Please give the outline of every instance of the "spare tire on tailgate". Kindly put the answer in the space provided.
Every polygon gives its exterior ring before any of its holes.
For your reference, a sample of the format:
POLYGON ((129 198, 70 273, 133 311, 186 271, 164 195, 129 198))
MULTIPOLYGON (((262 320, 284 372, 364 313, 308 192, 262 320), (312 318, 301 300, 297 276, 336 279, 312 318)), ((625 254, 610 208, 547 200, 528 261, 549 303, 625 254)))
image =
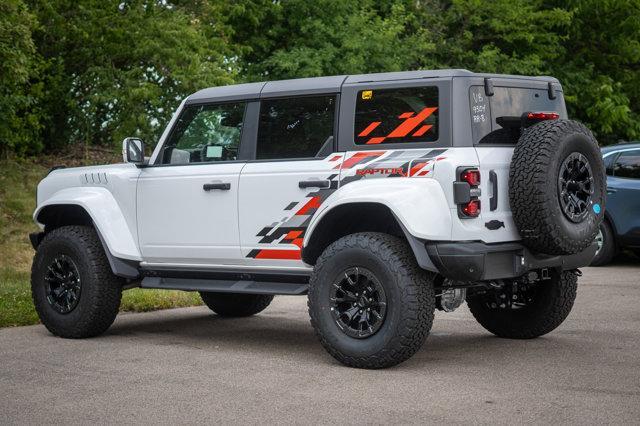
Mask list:
POLYGON ((597 142, 590 130, 580 123, 569 120, 550 120, 540 122, 523 130, 514 151, 510 167, 509 180, 509 199, 514 221, 525 245, 533 251, 553 255, 573 254, 583 250, 593 243, 604 214, 606 185, 604 165, 597 142))

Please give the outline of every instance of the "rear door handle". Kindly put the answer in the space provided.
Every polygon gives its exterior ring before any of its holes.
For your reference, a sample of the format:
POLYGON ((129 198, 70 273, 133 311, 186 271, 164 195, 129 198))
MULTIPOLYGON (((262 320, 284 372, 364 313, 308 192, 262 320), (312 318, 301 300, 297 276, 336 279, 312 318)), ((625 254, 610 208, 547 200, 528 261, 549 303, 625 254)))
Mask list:
POLYGON ((489 181, 492 187, 492 194, 490 198, 490 211, 493 211, 497 209, 498 199, 498 184, 497 175, 495 171, 491 170, 489 174, 489 181))
POLYGON ((606 189, 607 194, 609 194, 616 193, 618 189, 614 187, 607 187, 607 191, 606 189))
POLYGON ((328 180, 308 180, 304 181, 299 181, 299 188, 303 189, 306 188, 329 188, 331 184, 332 183, 328 180))
POLYGON ((218 190, 230 190, 231 185, 228 183, 219 182, 217 183, 207 183, 203 185, 203 190, 205 191, 218 190))

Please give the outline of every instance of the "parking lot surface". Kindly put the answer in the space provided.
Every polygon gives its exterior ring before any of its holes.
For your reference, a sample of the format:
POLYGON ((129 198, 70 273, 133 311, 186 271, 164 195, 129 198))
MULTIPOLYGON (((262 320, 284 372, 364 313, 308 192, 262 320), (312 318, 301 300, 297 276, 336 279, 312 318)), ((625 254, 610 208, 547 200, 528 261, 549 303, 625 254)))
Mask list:
POLYGON ((51 336, 42 325, 0 330, 0 422, 4 424, 27 423, 304 423, 426 423, 445 421, 459 423, 640 423, 640 266, 630 263, 601 268, 585 268, 579 283, 578 301, 567 321, 553 333, 535 340, 520 341, 495 338, 476 323, 465 306, 451 314, 437 313, 432 333, 421 351, 408 361, 388 370, 371 371, 351 369, 338 364, 319 345, 308 322, 305 297, 280 297, 261 315, 243 319, 221 319, 203 307, 138 314, 123 314, 103 337, 84 340, 65 340, 51 336))

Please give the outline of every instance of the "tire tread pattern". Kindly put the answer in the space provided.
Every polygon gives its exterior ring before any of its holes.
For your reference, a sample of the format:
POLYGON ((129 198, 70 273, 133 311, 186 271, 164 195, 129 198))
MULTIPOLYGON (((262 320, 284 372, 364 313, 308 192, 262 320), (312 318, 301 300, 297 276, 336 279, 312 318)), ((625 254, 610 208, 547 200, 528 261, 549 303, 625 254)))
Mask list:
POLYGON ((54 335, 67 338, 82 338, 93 337, 101 334, 107 330, 115 320, 120 306, 123 280, 113 274, 101 242, 95 230, 88 226, 64 226, 47 233, 38 248, 32 267, 32 294, 34 305, 39 316, 46 328, 54 335), (85 256, 85 260, 88 265, 88 276, 81 277, 82 287, 80 301, 83 305, 83 316, 70 327, 55 319, 43 304, 48 302, 36 299, 34 286, 41 285, 34 278, 38 265, 50 245, 59 240, 65 240, 79 249, 85 256), (96 291, 89 291, 88 286, 93 286, 96 291))
MULTIPOLYGON (((549 174, 554 172, 548 169, 560 141, 569 134, 580 133, 586 136, 590 143, 599 151, 597 142, 590 130, 581 123, 570 120, 551 120, 541 122, 525 129, 514 150, 509 173, 509 194, 510 206, 514 220, 525 245, 535 251, 553 255, 572 254, 582 251, 592 243, 598 231, 598 222, 593 227, 593 232, 580 239, 576 239, 561 230, 559 222, 564 217, 558 217, 557 210, 553 208, 557 205, 556 187, 550 189, 553 196, 549 199, 550 191, 548 181, 549 174)), ((594 184, 605 188, 604 176, 596 175, 594 184)))
POLYGON ((468 297, 467 303, 470 310, 475 319, 488 331, 499 337, 515 339, 532 339, 546 334, 557 328, 568 316, 573 306, 577 292, 577 277, 573 271, 564 271, 550 282, 544 282, 537 285, 545 285, 541 290, 540 299, 534 307, 527 307, 520 311, 488 307, 482 297, 468 297))
POLYGON ((387 234, 370 232, 364 232, 345 236, 331 244, 318 259, 310 283, 308 306, 311 323, 323 347, 336 359, 346 365, 351 367, 372 369, 384 368, 399 364, 412 356, 421 348, 429 333, 434 319, 435 303, 435 294, 433 284, 435 274, 423 270, 417 265, 414 255, 405 241, 387 234), (382 350, 369 356, 355 357, 343 353, 333 346, 330 340, 321 328, 312 308, 313 304, 321 303, 318 292, 319 284, 318 279, 319 273, 326 261, 334 256, 340 256, 341 252, 350 248, 358 248, 367 250, 380 258, 397 278, 401 293, 399 309, 403 318, 396 325, 393 337, 382 350))

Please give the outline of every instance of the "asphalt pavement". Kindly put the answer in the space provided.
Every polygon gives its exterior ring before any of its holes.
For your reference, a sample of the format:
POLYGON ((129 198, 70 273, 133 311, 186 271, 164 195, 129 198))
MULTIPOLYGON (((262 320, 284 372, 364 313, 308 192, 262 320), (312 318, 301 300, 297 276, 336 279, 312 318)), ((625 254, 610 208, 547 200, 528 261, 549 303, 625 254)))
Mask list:
POLYGON ((629 263, 601 268, 584 268, 575 308, 562 326, 545 337, 526 341, 506 340, 493 337, 476 323, 465 306, 450 314, 438 312, 432 332, 422 350, 407 362, 390 369, 374 371, 351 369, 340 365, 320 347, 308 322, 305 297, 280 297, 262 314, 246 319, 221 319, 203 307, 120 315, 106 335, 88 340, 66 340, 51 336, 42 325, 0 330, 0 424, 209 423, 224 424, 293 423, 390 424, 449 422, 456 423, 588 423, 640 424, 640 265, 629 263))

